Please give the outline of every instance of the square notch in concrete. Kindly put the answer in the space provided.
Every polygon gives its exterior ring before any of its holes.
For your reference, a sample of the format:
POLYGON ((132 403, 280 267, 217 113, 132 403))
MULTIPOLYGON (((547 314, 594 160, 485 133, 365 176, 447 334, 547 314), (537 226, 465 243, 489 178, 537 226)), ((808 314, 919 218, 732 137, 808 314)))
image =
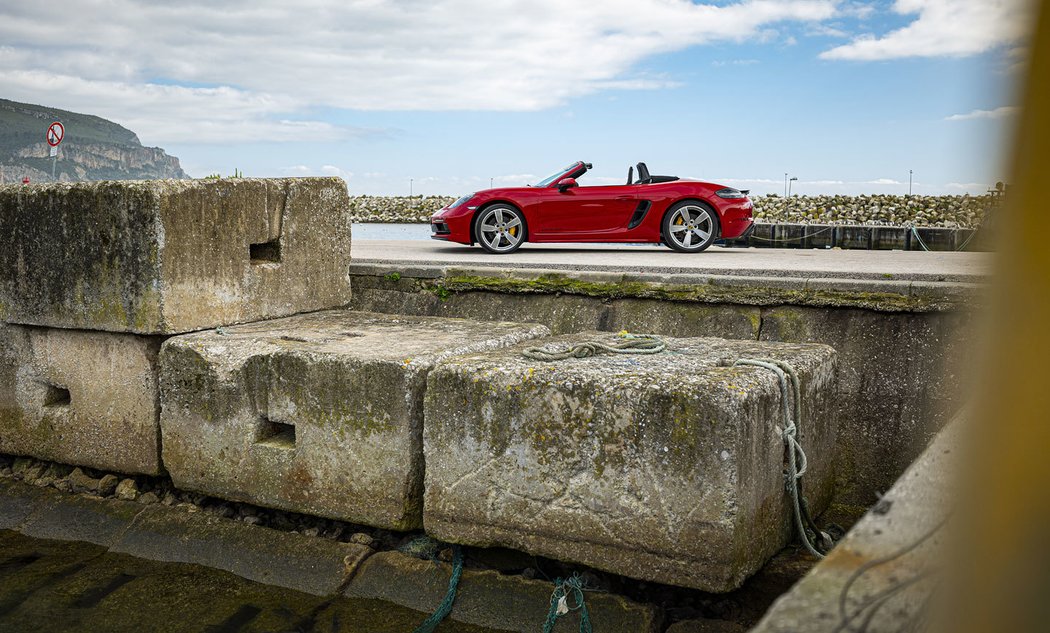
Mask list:
POLYGON ((68 407, 72 402, 71 392, 68 388, 50 383, 44 381, 43 407, 47 408, 68 407))
POLYGON ((255 439, 255 443, 279 449, 288 450, 294 450, 296 446, 296 440, 295 427, 293 424, 271 420, 266 418, 261 418, 256 430, 255 439))
MULTIPOLYGON (((423 521, 428 534, 445 541, 480 546, 504 546, 641 579, 717 592, 733 591, 793 537, 792 513, 784 485, 785 454, 778 378, 770 371, 733 365, 740 358, 774 358, 793 364, 802 382, 804 419, 800 437, 809 459, 805 488, 812 511, 817 515, 830 499, 836 423, 831 406, 835 391, 835 350, 824 345, 769 343, 703 338, 665 339, 669 351, 653 355, 606 355, 548 363, 528 360, 520 347, 447 360, 429 374, 425 403, 424 450, 426 465, 423 521)), ((618 342, 614 334, 594 332, 551 338, 544 342, 561 349, 587 341, 618 342)))
POLYGON ((427 375, 439 360, 459 354, 493 350, 550 333, 544 326, 349 312, 338 310, 225 328, 221 335, 211 331, 170 338, 161 352, 162 397, 161 422, 164 464, 177 486, 219 497, 389 529, 412 530, 422 526, 423 433, 423 397, 427 375))
POLYGON ((249 249, 250 263, 254 265, 277 264, 281 264, 281 251, 280 238, 265 242, 250 244, 249 249))

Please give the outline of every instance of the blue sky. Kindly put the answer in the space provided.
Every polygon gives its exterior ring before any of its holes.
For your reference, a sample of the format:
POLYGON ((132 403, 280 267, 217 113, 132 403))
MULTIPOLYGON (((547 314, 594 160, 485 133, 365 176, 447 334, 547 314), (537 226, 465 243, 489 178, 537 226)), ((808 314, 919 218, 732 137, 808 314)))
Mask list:
POLYGON ((545 0, 300 2, 293 10, 277 2, 187 3, 169 7, 120 0, 67 3, 67 7, 0 7, 0 96, 105 116, 133 128, 145 144, 164 146, 193 177, 239 170, 250 176, 339 175, 355 194, 459 194, 489 186, 525 184, 577 158, 595 163, 591 184, 624 180, 628 165, 645 160, 653 172, 705 179, 763 192, 782 192, 785 171, 798 178, 792 190, 801 193, 906 193, 911 168, 917 194, 980 192, 1004 176, 1000 149, 1015 119, 1015 90, 1026 55, 1024 34, 1032 19, 1023 0, 755 0, 689 3, 684 0, 609 0, 597 8, 545 0))

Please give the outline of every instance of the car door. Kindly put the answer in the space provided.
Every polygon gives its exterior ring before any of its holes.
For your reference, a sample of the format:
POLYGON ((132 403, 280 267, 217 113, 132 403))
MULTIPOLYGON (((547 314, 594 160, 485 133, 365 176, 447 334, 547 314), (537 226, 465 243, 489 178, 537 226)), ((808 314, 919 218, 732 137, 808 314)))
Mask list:
POLYGON ((633 186, 619 185, 575 187, 563 191, 553 188, 545 195, 540 211, 542 231, 542 236, 561 239, 597 240, 604 237, 611 238, 625 230, 636 205, 636 198, 633 186))

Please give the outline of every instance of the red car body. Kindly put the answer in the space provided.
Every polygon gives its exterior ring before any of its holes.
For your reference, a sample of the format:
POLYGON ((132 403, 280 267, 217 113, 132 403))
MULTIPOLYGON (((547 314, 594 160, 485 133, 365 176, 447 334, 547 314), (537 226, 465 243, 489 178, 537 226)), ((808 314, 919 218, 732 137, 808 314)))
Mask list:
POLYGON ((563 187, 564 178, 575 178, 574 173, 584 174, 589 165, 578 161, 537 186, 489 189, 466 196, 435 213, 431 218, 432 238, 470 245, 478 241, 473 219, 487 207, 501 203, 510 205, 520 211, 525 220, 526 241, 536 243, 587 242, 660 243, 664 241, 662 223, 665 213, 682 201, 699 201, 717 212, 717 239, 737 238, 751 230, 753 205, 746 193, 719 184, 660 176, 651 177, 652 181, 620 185, 576 186, 563 187), (726 192, 734 192, 738 197, 725 198, 726 192))

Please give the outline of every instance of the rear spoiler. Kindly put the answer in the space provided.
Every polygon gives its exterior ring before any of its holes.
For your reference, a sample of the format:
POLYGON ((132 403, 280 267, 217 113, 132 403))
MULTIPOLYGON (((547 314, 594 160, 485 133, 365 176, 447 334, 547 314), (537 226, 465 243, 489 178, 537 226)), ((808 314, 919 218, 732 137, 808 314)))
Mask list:
POLYGON ((740 190, 742 194, 747 195, 750 193, 750 190, 740 190))

